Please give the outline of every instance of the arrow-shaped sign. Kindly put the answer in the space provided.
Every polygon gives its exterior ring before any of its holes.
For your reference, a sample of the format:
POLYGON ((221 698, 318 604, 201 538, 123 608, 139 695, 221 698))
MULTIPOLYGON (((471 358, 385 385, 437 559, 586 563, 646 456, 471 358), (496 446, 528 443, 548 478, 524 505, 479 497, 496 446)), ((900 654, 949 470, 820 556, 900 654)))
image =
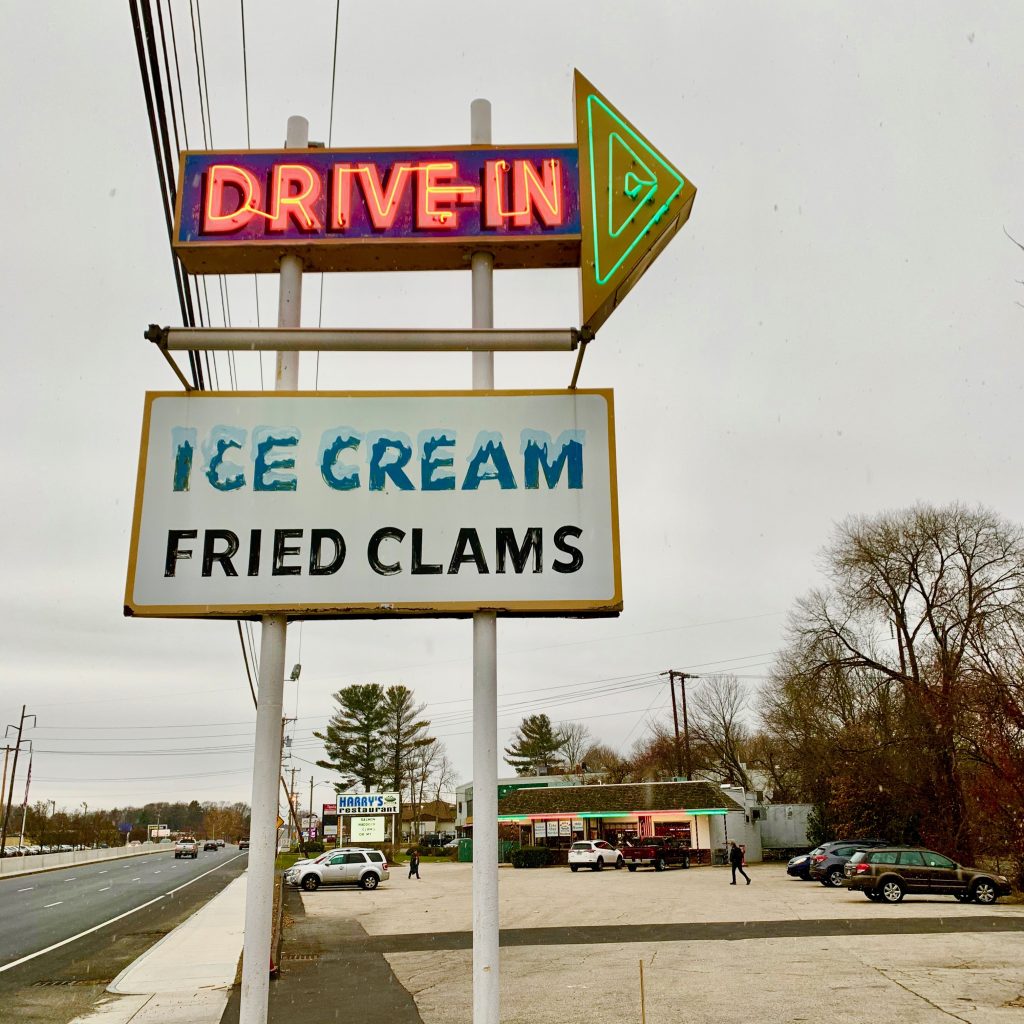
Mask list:
POLYGON ((581 255, 581 318, 583 326, 596 332, 666 244, 688 219, 697 190, 579 71, 575 72, 576 135, 580 154, 580 193, 582 238, 581 255))

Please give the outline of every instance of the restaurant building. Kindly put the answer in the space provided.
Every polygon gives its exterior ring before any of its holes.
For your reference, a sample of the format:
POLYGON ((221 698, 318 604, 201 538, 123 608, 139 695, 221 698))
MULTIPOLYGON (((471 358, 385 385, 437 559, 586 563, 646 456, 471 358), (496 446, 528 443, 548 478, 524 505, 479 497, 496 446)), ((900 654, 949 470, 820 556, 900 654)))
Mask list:
POLYGON ((707 781, 542 787, 518 789, 498 799, 498 826, 503 830, 518 827, 520 843, 565 849, 580 839, 603 839, 615 845, 640 841, 650 837, 673 837, 693 851, 690 860, 694 864, 719 862, 729 839, 745 846, 747 862, 761 860, 759 822, 753 820, 744 805, 728 790, 707 781))

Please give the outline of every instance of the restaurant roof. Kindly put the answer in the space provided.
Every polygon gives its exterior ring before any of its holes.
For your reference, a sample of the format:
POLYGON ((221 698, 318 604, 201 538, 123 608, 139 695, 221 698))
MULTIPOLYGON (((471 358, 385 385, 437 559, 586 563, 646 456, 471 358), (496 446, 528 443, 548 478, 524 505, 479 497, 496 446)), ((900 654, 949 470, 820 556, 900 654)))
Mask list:
POLYGON ((704 781, 591 785, 519 790, 498 801, 498 817, 563 814, 568 816, 578 814, 618 816, 626 814, 677 811, 693 814, 703 812, 722 813, 744 809, 739 803, 715 784, 704 781))

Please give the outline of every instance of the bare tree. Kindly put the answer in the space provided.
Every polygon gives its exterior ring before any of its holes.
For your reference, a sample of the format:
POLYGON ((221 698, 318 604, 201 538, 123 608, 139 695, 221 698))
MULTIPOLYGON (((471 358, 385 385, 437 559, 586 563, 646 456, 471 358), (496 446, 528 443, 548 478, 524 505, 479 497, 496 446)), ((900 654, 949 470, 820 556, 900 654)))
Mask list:
POLYGON ((582 722, 562 722, 559 727, 559 731, 562 741, 559 751, 565 757, 567 774, 581 775, 586 752, 594 744, 589 728, 582 722))
POLYGON ((746 763, 752 732, 744 720, 748 713, 748 702, 740 682, 732 675, 705 676, 701 685, 691 692, 689 720, 691 736, 696 743, 705 748, 706 772, 721 782, 752 789, 746 763))
POLYGON ((1024 540, 1020 529, 985 509, 953 505, 940 508, 921 506, 871 517, 853 517, 839 526, 824 558, 830 585, 800 600, 791 619, 789 656, 804 676, 820 681, 842 683, 833 690, 841 699, 827 710, 851 738, 875 743, 879 729, 859 733, 851 727, 865 705, 882 721, 889 715, 914 753, 916 801, 921 811, 923 838, 967 861, 973 859, 977 820, 968 804, 965 750, 974 742, 983 749, 993 693, 1008 694, 996 664, 1010 651, 1013 678, 1019 678, 1019 663, 1024 577, 1024 540))

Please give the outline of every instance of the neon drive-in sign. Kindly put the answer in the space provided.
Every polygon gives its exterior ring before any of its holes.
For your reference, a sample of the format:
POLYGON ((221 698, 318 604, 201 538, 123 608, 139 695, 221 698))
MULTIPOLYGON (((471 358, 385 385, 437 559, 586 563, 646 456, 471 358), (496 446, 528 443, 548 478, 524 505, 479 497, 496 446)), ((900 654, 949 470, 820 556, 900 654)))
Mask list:
POLYGON ((301 253, 306 270, 460 269, 485 239, 498 268, 578 266, 581 231, 577 148, 569 147, 463 147, 377 151, 334 150, 199 152, 183 153, 175 247, 187 269, 192 273, 276 271, 282 253, 301 253))

